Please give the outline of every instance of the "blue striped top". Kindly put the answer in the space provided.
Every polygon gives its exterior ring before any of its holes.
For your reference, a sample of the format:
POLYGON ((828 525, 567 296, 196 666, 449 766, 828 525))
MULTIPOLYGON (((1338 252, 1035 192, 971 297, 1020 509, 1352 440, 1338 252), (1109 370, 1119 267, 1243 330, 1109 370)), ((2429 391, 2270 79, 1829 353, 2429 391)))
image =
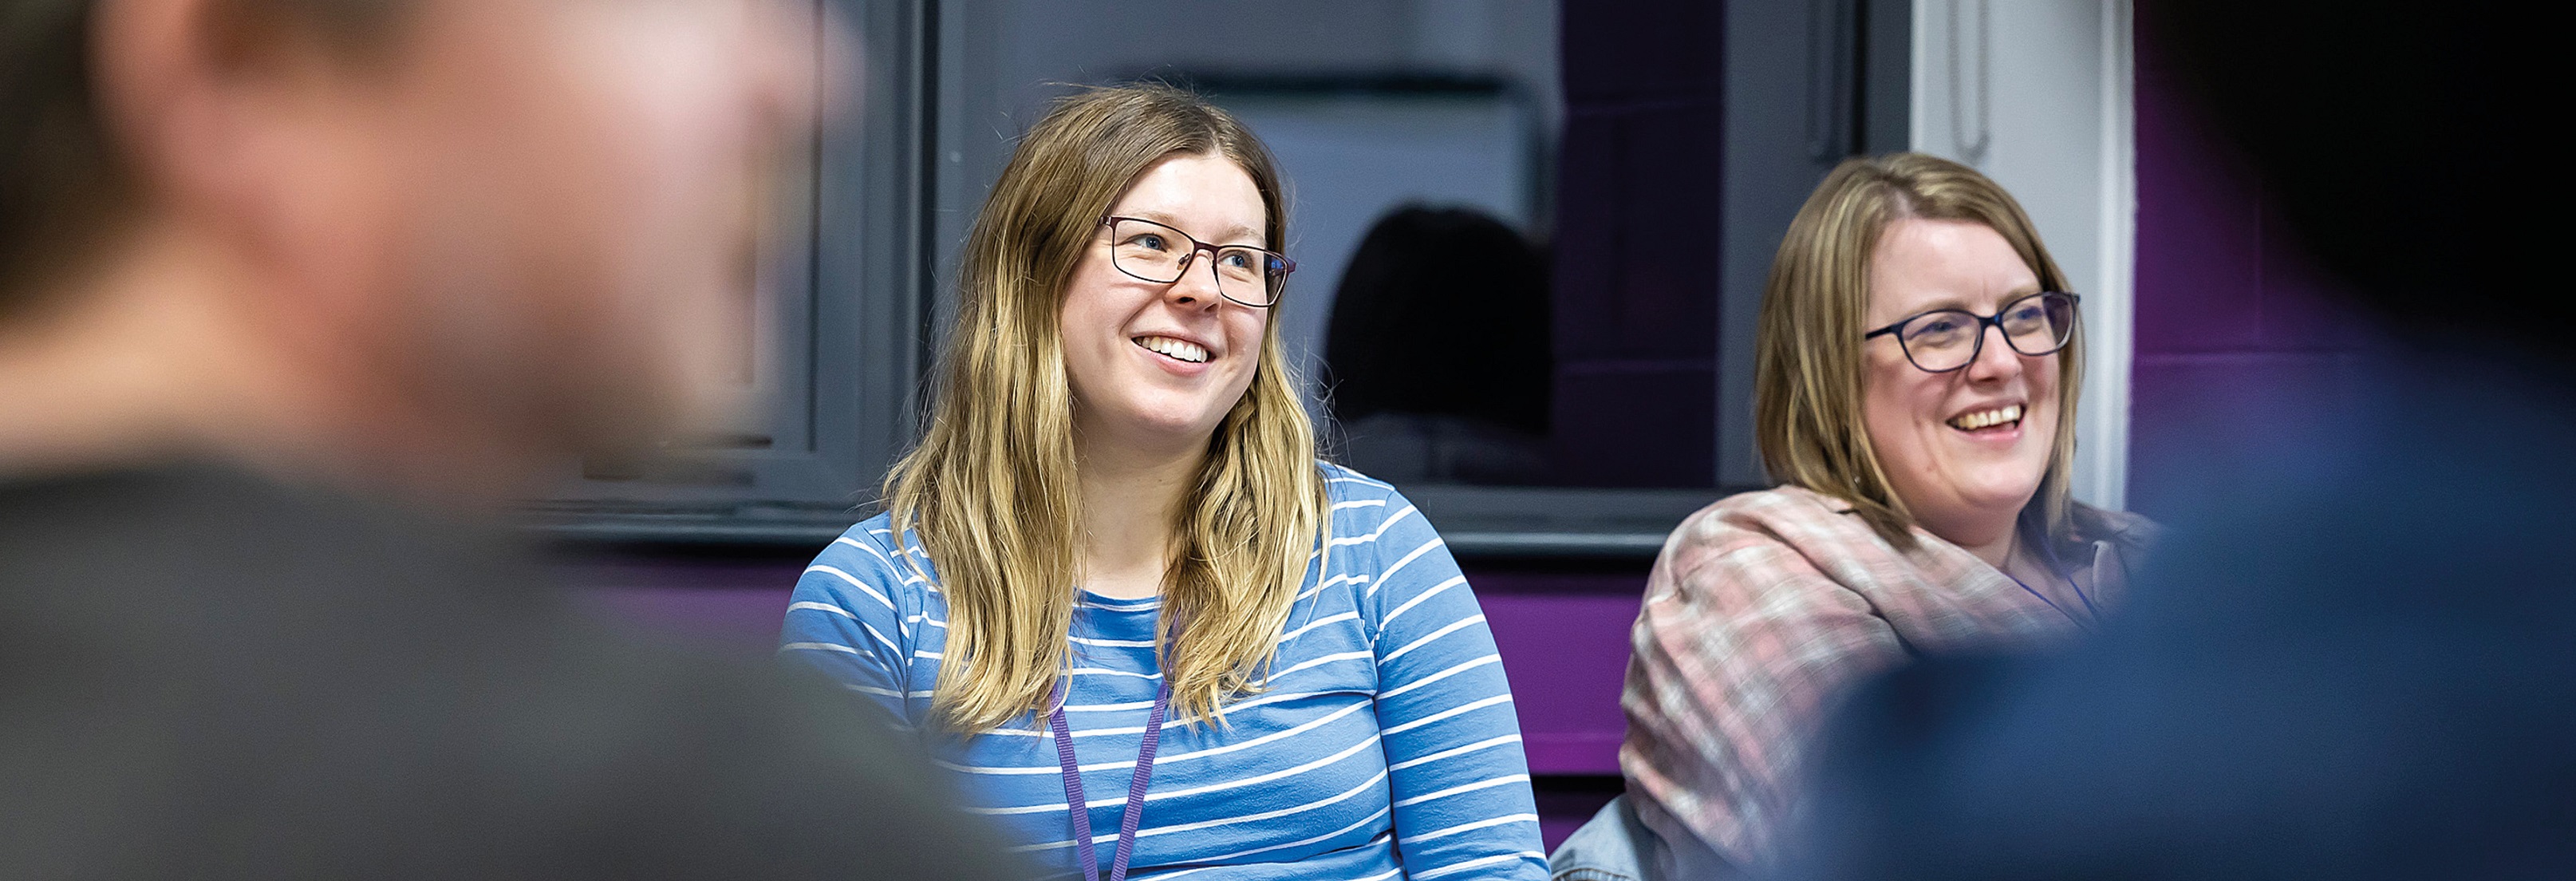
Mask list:
MULTIPOLYGON (((1132 876, 1139 879, 1545 879, 1546 866, 1512 698, 1486 621, 1453 558, 1432 527, 1393 487, 1326 464, 1332 524, 1325 572, 1312 566, 1288 620, 1265 692, 1231 703, 1223 727, 1174 718, 1164 730, 1138 833, 1132 876)), ((946 605, 938 590, 896 557, 921 552, 911 541, 900 552, 882 515, 855 526, 822 553, 800 578, 784 623, 781 653, 786 661, 815 667, 925 732, 945 638, 946 605)), ((1159 599, 1115 600, 1085 591, 1072 624, 1073 662, 1067 712, 1104 877, 1159 675, 1152 644, 1159 599)), ((1033 714, 983 736, 924 735, 939 764, 958 775, 969 810, 990 817, 1041 867, 1078 876, 1059 762, 1044 719, 1033 714)))

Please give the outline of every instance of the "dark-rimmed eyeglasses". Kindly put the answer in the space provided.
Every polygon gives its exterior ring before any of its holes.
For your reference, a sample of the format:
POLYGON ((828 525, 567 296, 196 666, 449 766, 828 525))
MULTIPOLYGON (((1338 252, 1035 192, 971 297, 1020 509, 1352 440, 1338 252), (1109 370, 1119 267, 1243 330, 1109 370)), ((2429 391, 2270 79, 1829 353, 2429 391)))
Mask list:
POLYGON ((1987 326, 1999 328, 2008 347, 2024 356, 2042 356, 2061 350, 2072 340, 2077 324, 2078 295, 2064 292, 2044 292, 2019 298, 2004 305, 1993 317, 1955 309, 1934 310, 1917 314, 1864 334, 1863 340, 1894 334, 1910 362, 1920 370, 1937 373, 1954 371, 1972 364, 1980 354, 1987 326))
POLYGON ((1201 251, 1210 254, 1209 264, 1220 294, 1227 300, 1252 308, 1269 308, 1279 303, 1288 275, 1294 271, 1295 263, 1283 254, 1255 247, 1237 245, 1221 246, 1206 244, 1171 226, 1139 218, 1104 215, 1100 224, 1110 229, 1112 265, 1129 276, 1160 285, 1179 281, 1201 251))

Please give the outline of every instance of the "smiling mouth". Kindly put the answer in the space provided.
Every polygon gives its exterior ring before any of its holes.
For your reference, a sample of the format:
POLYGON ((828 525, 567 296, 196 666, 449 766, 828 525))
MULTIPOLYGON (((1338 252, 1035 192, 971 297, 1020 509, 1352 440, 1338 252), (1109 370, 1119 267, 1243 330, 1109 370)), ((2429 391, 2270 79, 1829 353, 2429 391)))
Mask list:
POLYGON ((1976 432, 2017 427, 2023 415, 2023 405, 2015 404, 1997 408, 1973 411, 1959 415, 1947 421, 1951 427, 1968 432, 1976 432))
POLYGON ((1194 343, 1169 337, 1155 336, 1134 337, 1132 342, 1143 349, 1186 363, 1203 363, 1209 360, 1209 354, 1205 348, 1194 343))

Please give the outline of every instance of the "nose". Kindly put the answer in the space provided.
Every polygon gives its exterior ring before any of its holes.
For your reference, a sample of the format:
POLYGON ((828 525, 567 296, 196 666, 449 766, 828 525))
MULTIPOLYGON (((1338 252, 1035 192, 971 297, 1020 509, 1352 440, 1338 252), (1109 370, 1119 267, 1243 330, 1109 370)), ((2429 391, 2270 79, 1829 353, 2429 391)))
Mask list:
POLYGON ((1989 324, 1980 330, 1983 337, 1976 357, 1967 370, 1969 380, 1973 382, 1988 382, 2012 379, 2021 373, 2023 356, 2012 348, 2007 341, 2003 329, 1998 325, 1989 324))
POLYGON ((1184 258, 1181 275, 1165 291, 1166 300, 1177 306, 1212 310, 1224 302, 1213 259, 1208 259, 1205 252, 1194 252, 1184 258))

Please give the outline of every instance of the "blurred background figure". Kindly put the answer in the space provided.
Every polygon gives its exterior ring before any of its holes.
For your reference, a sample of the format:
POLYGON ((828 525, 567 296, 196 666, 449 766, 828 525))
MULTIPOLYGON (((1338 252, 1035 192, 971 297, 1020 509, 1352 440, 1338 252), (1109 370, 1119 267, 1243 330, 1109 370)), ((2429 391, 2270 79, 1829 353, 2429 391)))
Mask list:
POLYGON ((2554 277, 2557 227, 2532 219, 2533 170, 2553 164, 2526 86, 2541 84, 2542 32, 2502 5, 2163 2, 2139 6, 2207 117, 2262 178, 2298 243, 2370 323, 2369 364, 2352 399, 2268 399, 2263 414, 2214 407, 2206 414, 2199 474, 2159 489, 2183 500, 2172 541, 2142 574, 2130 608, 2098 640, 2055 660, 1947 660, 1903 670, 1861 691, 1826 746, 1799 878, 2567 878, 2576 870, 2576 760, 2564 746, 2576 725, 2576 577, 2552 551, 2576 531, 2565 493, 2576 484, 2576 377, 2565 335, 2576 310, 2554 277))
POLYGON ((733 363, 726 316, 746 288, 779 152, 810 127, 816 83, 813 9, 745 0, 7 0, 0 16, 0 385, 0 817, 0 875, 12 878, 282 877, 1002 877, 987 840, 948 815, 920 765, 839 700, 783 690, 766 667, 721 668, 667 658, 596 631, 517 559, 489 518, 550 466, 582 452, 626 450, 699 424, 733 363))
POLYGON ((1553 370, 1546 261, 1536 246, 1504 222, 1473 208, 1433 208, 1412 204, 1377 220, 1351 258, 1333 298, 1324 351, 1325 395, 1342 441, 1342 462, 1389 481, 1520 485, 1544 479, 1553 370))

